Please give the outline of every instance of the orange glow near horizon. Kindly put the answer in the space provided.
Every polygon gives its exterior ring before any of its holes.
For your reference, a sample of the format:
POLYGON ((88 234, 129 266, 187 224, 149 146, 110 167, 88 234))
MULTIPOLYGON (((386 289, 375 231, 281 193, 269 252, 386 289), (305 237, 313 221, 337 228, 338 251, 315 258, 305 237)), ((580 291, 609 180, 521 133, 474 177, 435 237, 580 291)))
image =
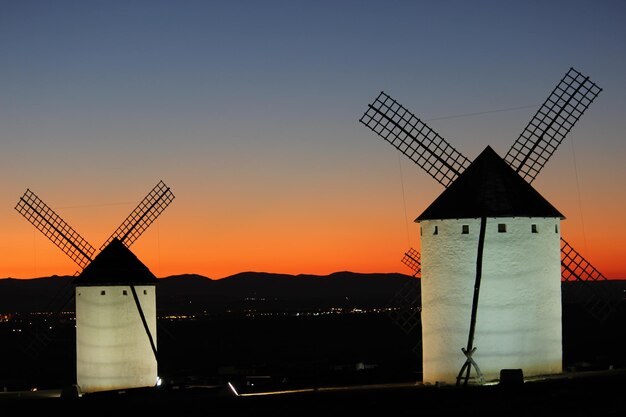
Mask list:
MULTIPOLYGON (((321 218, 307 222, 298 217, 298 207, 294 207, 293 216, 281 216, 282 228, 275 225, 275 216, 270 214, 272 207, 245 214, 235 206, 231 211, 226 208, 219 216, 207 216, 178 197, 164 213, 137 241, 130 249, 159 277, 189 273, 195 273, 217 279, 246 271, 253 271, 277 273, 326 275, 334 272, 348 270, 356 272, 407 272, 399 261, 405 249, 400 242, 407 241, 405 228, 390 233, 385 222, 372 223, 363 215, 350 213, 347 206, 326 205, 320 201, 318 208, 306 207, 317 212, 321 218)), ((53 275, 73 275, 79 268, 73 262, 21 216, 16 211, 1 250, 7 255, 2 270, 5 277, 26 278, 53 275)), ((95 207, 57 209, 58 213, 97 249, 117 226, 114 217, 122 219, 132 208, 131 204, 118 207, 95 207)), ((310 215, 302 213, 303 218, 310 215)))
MULTIPOLYGON (((308 200, 297 203, 293 200, 272 203, 248 212, 245 204, 234 202, 232 209, 224 206, 207 215, 193 202, 185 201, 185 193, 172 188, 177 197, 171 205, 130 249, 159 277, 192 273, 219 279, 241 272, 252 271, 273 273, 326 275, 337 271, 350 271, 363 273, 412 272, 399 261, 409 246, 419 250, 419 225, 405 218, 398 198, 376 198, 365 191, 351 195, 328 195, 328 202, 308 200), (348 202, 350 198, 358 199, 364 208, 361 212, 353 212, 355 205, 348 202), (282 216, 274 215, 279 209, 282 216)), ((72 261, 15 211, 5 230, 6 237, 0 245, 3 254, 2 277, 27 278, 55 275, 72 275, 79 269, 72 261)), ((563 213, 574 213, 562 222, 562 236, 609 279, 626 279, 621 236, 599 216, 587 215, 585 235, 576 216, 576 205, 569 201, 566 194, 555 193, 562 206, 555 204, 563 213)), ((116 205, 88 206, 69 206, 56 211, 97 249, 134 206, 133 202, 116 205)), ((616 209, 603 209, 607 215, 619 215, 616 209)), ((424 193, 437 196, 438 185, 424 193)), ((417 215, 426 205, 422 202, 417 202, 422 208, 410 211, 417 215)))

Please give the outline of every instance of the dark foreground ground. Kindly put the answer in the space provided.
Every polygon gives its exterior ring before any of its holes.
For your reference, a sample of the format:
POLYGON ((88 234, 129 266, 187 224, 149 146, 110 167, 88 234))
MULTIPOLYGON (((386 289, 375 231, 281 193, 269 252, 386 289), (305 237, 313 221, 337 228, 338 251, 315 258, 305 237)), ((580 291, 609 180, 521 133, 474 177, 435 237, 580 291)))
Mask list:
POLYGON ((623 326, 626 316, 623 306, 604 323, 591 319, 582 308, 565 305, 563 327, 564 375, 546 380, 535 380, 516 385, 471 386, 466 388, 421 386, 421 353, 418 327, 406 333, 384 314, 348 314, 332 316, 244 317, 215 317, 198 320, 160 321, 158 337, 159 351, 159 373, 165 382, 162 387, 85 395, 79 398, 72 397, 70 389, 75 382, 74 330, 72 321, 60 327, 52 340, 34 354, 23 348, 32 337, 26 332, 15 332, 11 322, 0 327, 0 415, 46 412, 124 413, 137 408, 143 416, 162 415, 172 409, 175 416, 347 416, 370 415, 397 416, 626 416, 626 333, 623 326), (238 393, 238 397, 228 386, 229 381, 238 393), (288 393, 266 395, 277 390, 288 393))
POLYGON ((42 398, 48 393, 39 391, 40 398, 34 398, 35 393, 24 393, 21 397, 0 393, 0 408, 28 414, 38 412, 78 412, 103 414, 141 412, 141 415, 163 415, 171 412, 175 415, 188 416, 355 416, 364 415, 405 416, 626 416, 626 370, 619 369, 608 371, 590 371, 565 375, 553 379, 505 385, 458 387, 439 387, 410 384, 380 385, 303 389, 299 392, 268 394, 262 391, 252 395, 237 395, 227 386, 180 386, 133 390, 86 395, 80 398, 42 398))

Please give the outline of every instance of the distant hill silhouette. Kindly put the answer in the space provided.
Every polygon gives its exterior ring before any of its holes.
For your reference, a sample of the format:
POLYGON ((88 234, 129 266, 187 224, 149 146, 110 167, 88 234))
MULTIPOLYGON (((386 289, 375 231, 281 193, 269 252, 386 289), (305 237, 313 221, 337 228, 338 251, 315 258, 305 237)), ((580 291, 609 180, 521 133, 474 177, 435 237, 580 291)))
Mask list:
MULTIPOLYGON (((346 309, 357 308, 377 308, 387 306, 399 291, 414 277, 395 273, 382 273, 362 274, 343 271, 324 276, 275 274, 259 272, 244 272, 226 278, 215 280, 200 275, 190 274, 172 276, 160 279, 157 288, 157 306, 160 314, 180 313, 185 314, 205 313, 216 314, 228 312, 265 311, 280 312, 309 311, 334 307, 346 309)), ((27 280, 0 279, 0 312, 24 312, 57 311, 71 295, 73 289, 71 276, 54 276, 27 280)), ((588 301, 588 295, 595 290, 604 297, 624 298, 626 294, 626 280, 616 280, 599 282, 563 284, 563 302, 570 304, 583 304, 588 301)), ((73 310, 73 302, 68 308, 73 310)))
POLYGON ((4 313, 9 312, 28 312, 57 311, 63 306, 63 297, 71 295, 73 288, 71 284, 73 277, 69 276, 53 276, 30 279, 11 279, 13 278, 0 279, 0 312, 4 313))
MULTIPOLYGON (((391 273, 387 274, 363 274, 348 272, 337 272, 327 276, 305 275, 293 275, 251 272, 244 272, 223 279, 215 280, 200 275, 190 274, 172 276, 160 279, 157 288, 157 305, 160 313, 217 313, 253 309, 257 311, 301 311, 332 307, 349 308, 384 307, 393 297, 412 277, 407 275, 391 273)), ((0 279, 0 312, 33 312, 58 310, 73 289, 71 276, 55 276, 27 280, 0 279)))
POLYGON ((218 280, 211 280, 198 276, 177 276, 161 279, 157 293, 159 309, 174 311, 206 310, 208 312, 220 312, 252 309, 258 311, 298 311, 334 307, 349 308, 384 307, 390 300, 412 277, 400 274, 360 274, 348 272, 339 272, 327 276, 270 274, 270 273, 245 272, 218 280), (190 308, 195 304, 197 308, 190 308))

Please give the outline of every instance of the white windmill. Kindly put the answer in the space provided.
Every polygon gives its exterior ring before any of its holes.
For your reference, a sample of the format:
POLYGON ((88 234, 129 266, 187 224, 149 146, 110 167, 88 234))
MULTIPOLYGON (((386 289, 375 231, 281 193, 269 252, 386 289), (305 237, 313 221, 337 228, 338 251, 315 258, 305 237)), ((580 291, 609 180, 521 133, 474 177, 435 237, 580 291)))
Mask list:
POLYGON ((28 188, 14 208, 81 267, 82 271, 74 281, 76 305, 76 382, 82 393, 140 387, 154 386, 157 380, 156 301, 156 277, 128 248, 149 226, 173 200, 175 196, 161 180, 101 247, 98 255, 94 257, 95 249, 28 188))
MULTIPOLYGON (((405 256, 418 263, 412 268, 418 273, 421 268, 423 382, 467 383, 473 366, 479 380, 496 379, 501 369, 523 369, 526 375, 550 374, 562 372, 561 297, 561 281, 591 281, 605 278, 561 237, 559 224, 563 216, 530 185, 576 122, 601 91, 599 87, 572 67, 545 101, 503 159, 488 146, 472 163, 403 106, 382 91, 359 120, 411 159, 447 188, 415 221, 420 223, 422 255, 410 250, 405 256)), ((589 311, 600 319, 604 319, 614 306, 603 302, 596 302, 589 311)))

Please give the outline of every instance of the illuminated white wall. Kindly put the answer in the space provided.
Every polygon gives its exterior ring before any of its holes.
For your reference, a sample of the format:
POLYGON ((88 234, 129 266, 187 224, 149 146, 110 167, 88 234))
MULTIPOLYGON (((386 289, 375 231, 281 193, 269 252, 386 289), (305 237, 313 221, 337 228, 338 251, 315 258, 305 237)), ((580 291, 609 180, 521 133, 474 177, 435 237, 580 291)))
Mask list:
MULTIPOLYGON (((560 233, 559 218, 487 218, 482 274, 474 344, 477 350, 473 356, 487 380, 498 379, 500 370, 507 368, 522 368, 525 376, 562 372, 560 233), (506 224, 506 233, 498 233, 498 224, 506 224), (536 226, 537 233, 532 233, 532 225, 536 226)), ((475 278, 480 219, 451 219, 421 221, 422 301, 423 381, 453 383, 466 358, 460 349, 467 346, 475 278), (469 234, 462 234, 463 225, 469 226, 469 234)))
MULTIPOLYGON (((137 387, 154 386, 157 376, 157 362, 152 350, 129 286, 78 286, 76 290, 76 328, 77 384, 82 392, 90 392, 137 387)), ((156 345, 156 309, 155 286, 134 286, 151 333, 156 345)))

